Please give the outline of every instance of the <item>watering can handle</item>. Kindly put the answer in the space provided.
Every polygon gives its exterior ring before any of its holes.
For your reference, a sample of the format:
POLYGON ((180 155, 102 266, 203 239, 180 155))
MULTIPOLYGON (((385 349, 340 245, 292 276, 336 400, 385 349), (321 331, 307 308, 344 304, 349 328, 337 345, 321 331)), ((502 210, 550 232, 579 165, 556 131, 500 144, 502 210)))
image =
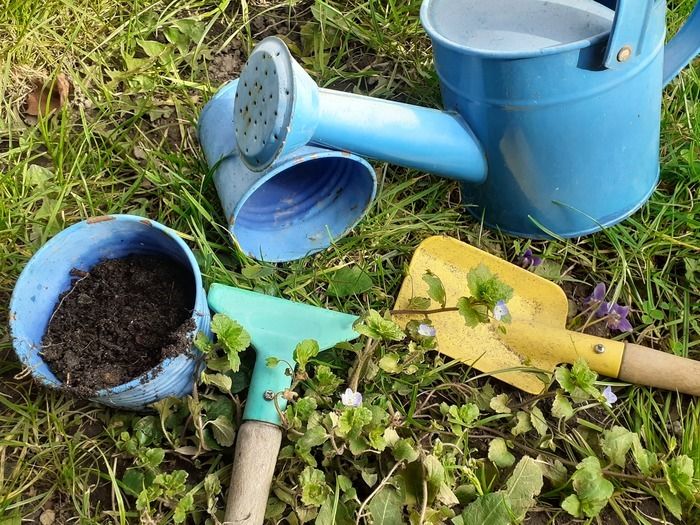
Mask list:
MULTIPOLYGON (((604 60, 605 67, 609 69, 618 69, 624 67, 629 60, 640 53, 644 36, 652 9, 659 0, 643 0, 641 8, 639 0, 617 0, 615 11, 615 16, 604 60)), ((664 63, 663 80, 665 86, 700 52, 700 1, 684 25, 667 45, 664 52, 664 63)))
POLYGON ((280 427, 269 423, 249 420, 244 422, 238 430, 233 465, 224 521, 223 525, 263 525, 264 518, 268 497, 281 442, 282 434, 280 427))

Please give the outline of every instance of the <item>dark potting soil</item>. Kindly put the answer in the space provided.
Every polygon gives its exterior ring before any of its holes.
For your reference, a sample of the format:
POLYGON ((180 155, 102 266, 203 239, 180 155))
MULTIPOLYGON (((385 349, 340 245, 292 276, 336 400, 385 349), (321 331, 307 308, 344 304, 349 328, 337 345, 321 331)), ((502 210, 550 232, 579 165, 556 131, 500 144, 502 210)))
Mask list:
POLYGON ((68 390, 88 398, 98 390, 128 382, 155 367, 164 359, 188 351, 192 343, 190 333, 195 327, 191 315, 194 304, 194 292, 191 275, 185 268, 164 257, 135 255, 124 258, 103 261, 88 271, 74 269, 71 273, 75 280, 70 289, 59 298, 43 340, 43 358, 68 390))

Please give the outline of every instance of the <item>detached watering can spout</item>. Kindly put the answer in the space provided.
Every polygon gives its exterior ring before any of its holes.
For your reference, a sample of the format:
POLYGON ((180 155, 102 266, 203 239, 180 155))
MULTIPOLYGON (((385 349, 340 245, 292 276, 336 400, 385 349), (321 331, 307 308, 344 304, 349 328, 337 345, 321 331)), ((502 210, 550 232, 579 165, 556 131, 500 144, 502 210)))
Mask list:
POLYGON ((429 172, 467 183, 479 183, 485 181, 487 169, 484 151, 467 124, 459 114, 320 88, 292 57, 283 41, 275 37, 268 37, 255 47, 241 75, 236 95, 235 133, 242 159, 249 168, 256 171, 266 169, 280 156, 310 142, 352 152, 363 156, 429 172))

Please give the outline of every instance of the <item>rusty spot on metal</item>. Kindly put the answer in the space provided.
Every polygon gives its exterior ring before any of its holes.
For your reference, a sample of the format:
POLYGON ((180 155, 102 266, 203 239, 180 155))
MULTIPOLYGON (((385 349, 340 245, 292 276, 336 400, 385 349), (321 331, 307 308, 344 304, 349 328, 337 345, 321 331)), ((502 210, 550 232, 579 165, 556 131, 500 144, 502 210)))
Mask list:
POLYGON ((146 225, 151 227, 153 226, 151 221, 147 219, 141 219, 139 222, 146 225))
POLYGON ((232 213, 229 217, 228 221, 230 226, 233 226, 235 222, 235 217, 232 213))
POLYGON ((109 215, 104 215, 102 216, 90 217, 85 221, 89 224, 93 224, 107 221, 114 220, 114 217, 109 215))

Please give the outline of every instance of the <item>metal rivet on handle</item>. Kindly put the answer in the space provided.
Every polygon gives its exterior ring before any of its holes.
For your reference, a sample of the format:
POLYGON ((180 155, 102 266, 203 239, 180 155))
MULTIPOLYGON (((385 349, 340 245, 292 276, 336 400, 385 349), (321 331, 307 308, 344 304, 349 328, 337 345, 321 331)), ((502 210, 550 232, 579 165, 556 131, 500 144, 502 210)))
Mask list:
POLYGON ((268 401, 270 401, 274 399, 274 392, 271 390, 266 390, 263 395, 264 399, 268 401))
POLYGON ((617 58, 618 62, 625 62, 631 57, 632 53, 632 48, 629 46, 623 46, 619 51, 617 55, 617 58))
POLYGON ((596 344, 595 346, 594 344, 594 349, 595 353, 600 354, 601 354, 605 352, 605 346, 602 344, 596 344))

